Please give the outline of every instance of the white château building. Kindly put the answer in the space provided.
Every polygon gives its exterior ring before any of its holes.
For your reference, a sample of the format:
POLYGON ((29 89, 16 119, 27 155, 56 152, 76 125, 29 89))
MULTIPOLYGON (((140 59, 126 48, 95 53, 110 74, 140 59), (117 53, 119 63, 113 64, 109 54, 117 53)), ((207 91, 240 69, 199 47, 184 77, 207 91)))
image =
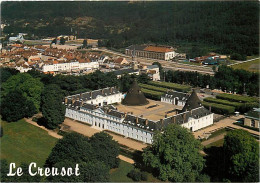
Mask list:
POLYGON ((191 131, 195 131, 210 125, 213 124, 213 113, 212 113, 201 105, 197 96, 195 92, 193 92, 187 101, 182 111, 181 111, 175 115, 156 121, 151 120, 135 116, 131 114, 118 111, 113 105, 108 105, 114 103, 121 102, 123 97, 122 93, 115 87, 108 88, 97 90, 91 92, 87 92, 75 95, 65 97, 66 112, 65 116, 82 122, 101 129, 111 131, 136 140, 146 143, 151 144, 153 140, 153 136, 155 131, 162 131, 168 125, 173 123, 178 124, 191 130, 191 131))

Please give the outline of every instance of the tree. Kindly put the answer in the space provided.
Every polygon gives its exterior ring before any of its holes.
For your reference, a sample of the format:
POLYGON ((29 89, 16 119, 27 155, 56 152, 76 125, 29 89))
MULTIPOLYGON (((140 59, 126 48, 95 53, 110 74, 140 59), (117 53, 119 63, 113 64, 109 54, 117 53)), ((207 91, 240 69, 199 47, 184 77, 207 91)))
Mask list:
POLYGON ((46 126, 51 129, 53 129, 55 128, 64 121, 65 115, 65 105, 63 104, 62 103, 64 99, 64 96, 62 91, 58 86, 54 84, 49 84, 51 85, 48 85, 44 88, 42 96, 42 112, 43 116, 46 121, 46 126))
MULTIPOLYGON (((37 174, 38 175, 32 176, 29 174, 29 164, 25 163, 21 163, 20 167, 21 167, 23 171, 23 175, 21 176, 17 176, 17 175, 14 177, 12 178, 15 179, 15 182, 39 182, 41 180, 41 176, 37 174)), ((35 169, 34 171, 36 171, 35 169)))
POLYGON ((81 47, 86 48, 88 44, 86 39, 84 39, 82 44, 84 45, 81 47))
POLYGON ((109 168, 114 168, 118 167, 119 163, 119 161, 118 157, 120 149, 119 144, 115 141, 114 141, 112 136, 104 132, 94 134, 90 139, 90 142, 95 151, 94 157, 100 161, 105 163, 105 164, 109 166, 109 168))
POLYGON ((108 166, 103 162, 102 162, 97 159, 98 160, 94 160, 87 163, 86 162, 82 162, 80 165, 81 177, 81 181, 86 182, 108 182, 109 180, 109 166, 108 166))
POLYGON ((62 38, 61 36, 60 40, 60 44, 63 45, 64 45, 66 41, 63 36, 62 38))
POLYGON ((145 83, 146 84, 151 80, 147 74, 143 73, 141 74, 137 77, 137 81, 140 83, 145 83))
POLYGON ((204 165, 204 161, 202 156, 199 151, 201 150, 201 146, 199 141, 195 139, 192 133, 187 130, 187 129, 175 124, 171 124, 165 128, 164 133, 159 132, 155 134, 152 145, 144 149, 143 156, 143 160, 146 166, 153 168, 154 172, 158 172, 158 178, 164 181, 185 182, 195 182, 199 177, 204 165))
POLYGON ((1 114, 3 119, 9 122, 14 121, 16 121, 21 119, 24 117, 31 117, 36 113, 36 109, 32 101, 29 100, 25 97, 24 97, 20 91, 12 91, 8 93, 2 101, 1 106, 1 114))
POLYGON ((88 138, 80 134, 74 132, 72 133, 66 134, 63 138, 59 140, 53 149, 46 161, 45 165, 49 167, 52 167, 57 163, 64 161, 64 160, 74 162, 80 162, 82 161, 87 162, 91 160, 94 153, 93 148, 92 148, 88 138))
POLYGON ((114 153, 119 154, 115 150, 116 142, 111 139, 112 137, 107 135, 102 132, 93 136, 91 140, 89 138, 77 133, 72 133, 66 134, 63 138, 59 140, 53 149, 46 161, 45 166, 50 167, 74 167, 79 163, 79 170, 80 176, 62 176, 48 177, 48 181, 61 182, 74 182, 72 181, 81 182, 105 182, 109 180, 109 172, 110 166, 106 163, 111 163, 111 161, 115 155, 110 153, 114 153), (109 156, 111 158, 105 158, 105 156, 109 156), (104 142, 102 145, 102 140, 104 142), (110 161, 105 161, 109 159, 110 161), (100 151, 102 151, 102 155, 100 151))
POLYGON ((15 90, 20 91, 25 98, 33 102, 34 105, 37 111, 38 112, 40 108, 41 95, 44 85, 43 87, 43 83, 41 83, 40 78, 33 78, 30 74, 26 73, 20 73, 10 77, 7 81, 2 84, 2 88, 1 95, 2 98, 6 97, 6 95, 10 92, 15 90))
POLYGON ((127 92, 130 88, 133 81, 133 80, 130 76, 129 74, 125 74, 121 76, 120 81, 120 90, 123 92, 127 92))
POLYGON ((2 83, 7 81, 10 77, 19 73, 19 71, 13 68, 0 68, 0 73, 1 81, 2 83))
POLYGON ((6 159, 1 159, 0 162, 0 166, 1 164, 0 169, 0 178, 1 182, 16 181, 11 179, 14 177, 8 177, 7 175, 9 171, 8 172, 9 168, 9 165, 6 159))
POLYGON ((258 182, 259 180, 259 145, 257 141, 246 131, 239 129, 231 131, 224 137, 224 145, 223 145, 225 157, 225 161, 227 165, 226 167, 227 177, 228 178, 232 181, 258 182))
POLYGON ((52 40, 51 44, 57 44, 57 39, 56 38, 52 40))

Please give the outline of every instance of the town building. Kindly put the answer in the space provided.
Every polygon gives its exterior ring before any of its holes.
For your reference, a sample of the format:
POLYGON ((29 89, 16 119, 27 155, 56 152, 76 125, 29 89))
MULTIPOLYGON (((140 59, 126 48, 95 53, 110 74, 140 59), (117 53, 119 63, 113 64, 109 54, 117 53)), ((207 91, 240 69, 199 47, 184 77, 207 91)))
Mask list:
POLYGON ((127 69, 124 69, 113 71, 114 73, 117 77, 119 80, 122 76, 122 75, 126 74, 133 75, 131 74, 139 75, 139 69, 129 68, 125 68, 127 69))
MULTIPOLYGON (((121 102, 123 98, 123 94, 119 92, 116 87, 109 88, 88 92, 66 97, 65 99, 66 111, 65 116, 100 129, 102 130, 106 130, 146 143, 151 144, 153 141, 153 136, 155 131, 162 131, 168 124, 178 124, 192 131, 195 131, 213 124, 213 114, 208 110, 199 104, 195 96, 196 95, 195 90, 188 99, 184 107, 185 109, 176 114, 156 121, 145 118, 142 116, 136 116, 128 112, 121 112, 112 104, 121 102), (194 101, 195 105, 191 105, 194 101)), ((132 100, 137 101, 141 96, 142 101, 141 104, 145 106, 146 100, 138 91, 138 86, 135 82, 128 93, 127 97, 123 100, 126 105, 133 105, 132 100)), ((140 103, 135 104, 139 105, 140 103)))
POLYGON ((141 73, 144 73, 148 75, 148 77, 154 81, 159 81, 160 79, 160 75, 159 66, 157 65, 150 65, 148 66, 143 66, 141 70, 141 73))
POLYGON ((83 60, 85 61, 68 61, 70 62, 63 61, 59 61, 55 60, 53 61, 45 62, 44 65, 40 68, 42 72, 47 73, 53 73, 51 72, 57 73, 63 71, 77 71, 75 70, 98 69, 99 67, 99 63, 96 61, 90 62, 83 60))
POLYGON ((259 124, 260 112, 260 108, 255 108, 251 110, 245 114, 244 125, 256 128, 259 128, 259 124))
POLYGON ((184 106, 189 96, 187 93, 180 92, 171 90, 170 90, 165 93, 165 94, 161 96, 161 102, 163 102, 171 104, 180 106, 184 106))
POLYGON ((133 57, 137 56, 138 57, 143 57, 147 58, 165 60, 169 60, 173 59, 176 55, 175 49, 173 47, 167 46, 163 46, 145 45, 131 45, 125 49, 125 54, 133 57))

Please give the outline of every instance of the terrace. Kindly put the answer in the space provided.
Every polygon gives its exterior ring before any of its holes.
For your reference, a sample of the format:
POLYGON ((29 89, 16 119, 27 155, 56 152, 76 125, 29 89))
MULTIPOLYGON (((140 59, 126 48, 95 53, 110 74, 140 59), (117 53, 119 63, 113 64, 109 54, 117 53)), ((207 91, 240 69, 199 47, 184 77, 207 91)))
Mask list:
POLYGON ((165 116, 166 112, 168 116, 172 116, 176 114, 177 113, 173 110, 176 109, 182 110, 180 109, 183 107, 165 103, 158 101, 148 99, 149 103, 147 105, 139 106, 128 106, 121 104, 116 105, 117 108, 120 112, 131 113, 135 116, 137 116, 142 117, 146 119, 156 121, 165 118, 165 116))

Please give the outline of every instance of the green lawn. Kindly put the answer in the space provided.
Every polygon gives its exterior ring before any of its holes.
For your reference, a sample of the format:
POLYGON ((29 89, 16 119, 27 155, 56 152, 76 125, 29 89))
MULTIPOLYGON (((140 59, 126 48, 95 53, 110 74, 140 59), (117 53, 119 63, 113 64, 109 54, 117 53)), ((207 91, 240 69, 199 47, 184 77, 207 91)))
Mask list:
POLYGON ((133 180, 127 177, 127 175, 133 168, 134 170, 134 166, 131 164, 121 160, 118 168, 110 170, 110 181, 113 182, 133 182, 133 180))
POLYGON ((23 120, 18 120, 20 121, 10 123, 4 122, 6 121, 1 121, 1 125, 3 126, 3 137, 0 138, 1 146, 1 159, 7 159, 8 162, 15 162, 17 166, 22 162, 29 163, 36 162, 38 166, 43 166, 46 160, 52 149, 57 141, 57 139, 49 136, 47 132, 26 122, 23 120))
POLYGON ((210 144, 206 145, 206 148, 213 147, 211 146, 219 147, 223 146, 224 141, 224 137, 223 139, 221 139, 210 144))
MULTIPOLYGON (((134 165, 131 164, 121 160, 118 168, 110 170, 110 181, 113 182, 133 182, 133 180, 132 179, 127 177, 127 175, 133 168, 134 170, 134 165)), ((160 180, 156 179, 151 173, 147 173, 147 181, 145 182, 160 182, 160 180)))
POLYGON ((244 63, 238 64, 231 66, 232 68, 237 69, 242 69, 253 72, 259 72, 260 64, 260 59, 258 59, 244 63))

